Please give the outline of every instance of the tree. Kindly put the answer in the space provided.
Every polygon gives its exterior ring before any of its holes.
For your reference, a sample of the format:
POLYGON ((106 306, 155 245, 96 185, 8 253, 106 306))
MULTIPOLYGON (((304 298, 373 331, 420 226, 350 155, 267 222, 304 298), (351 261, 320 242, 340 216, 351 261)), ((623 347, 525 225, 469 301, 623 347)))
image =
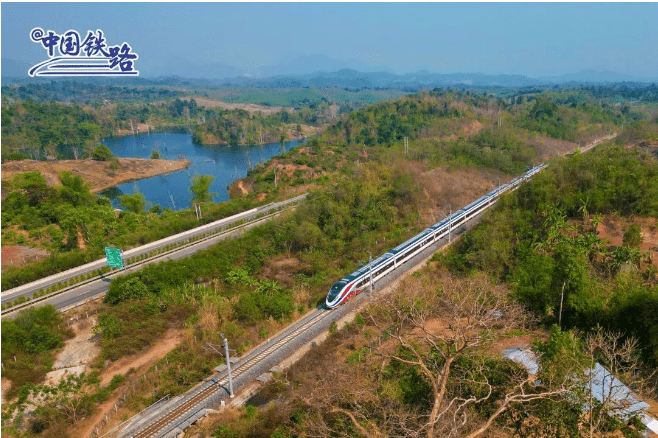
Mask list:
POLYGON ((114 156, 113 154, 107 146, 103 145, 99 145, 94 149, 92 153, 92 157, 94 160, 103 161, 110 161, 114 156))
POLYGON ((194 202, 203 203, 211 201, 213 196, 218 194, 209 192, 209 188, 214 179, 214 177, 210 175, 198 175, 192 178, 192 183, 189 190, 193 193, 192 201, 194 202))
MULTIPOLYGON (((132 299, 141 298, 147 296, 149 292, 147 286, 139 279, 135 277, 119 277, 112 281, 103 302, 114 305, 127 300, 132 299)), ((102 321, 99 321, 99 326, 104 327, 102 321)))
POLYGON ((74 175, 69 171, 63 171, 59 173, 59 177, 62 187, 60 192, 63 199, 69 202, 74 206, 77 206, 91 202, 94 197, 94 195, 89 191, 90 185, 84 181, 80 175, 74 175))
POLYGON ((133 194, 126 194, 119 197, 120 205, 128 210, 138 214, 144 212, 146 206, 146 202, 143 194, 136 192, 133 194))
MULTIPOLYGON (((438 436, 462 436, 475 437, 484 433, 504 413, 518 404, 558 397, 567 392, 572 382, 562 375, 555 381, 548 374, 539 382, 519 368, 491 364, 501 363, 483 356, 486 345, 509 330, 523 328, 531 319, 520 306, 511 302, 505 289, 491 285, 485 277, 448 282, 442 287, 435 286, 439 279, 435 276, 408 279, 392 296, 381 299, 367 314, 367 318, 380 334, 380 340, 389 338, 394 342, 381 342, 375 351, 382 359, 382 370, 396 363, 408 370, 416 383, 410 386, 427 385, 421 393, 421 398, 429 392, 426 409, 422 402, 415 415, 419 420, 413 435, 438 436), (474 410, 481 405, 488 405, 484 416, 476 415, 474 410), (497 375, 503 372, 504 379, 497 375)), ((366 436, 389 435, 381 430, 382 426, 353 410, 346 409, 334 400, 333 411, 346 415, 356 429, 366 436), (365 423, 370 431, 363 431, 365 423)), ((410 418, 413 412, 396 406, 394 410, 387 410, 381 401, 376 406, 387 411, 377 416, 391 423, 410 418)), ((412 435, 410 430, 403 435, 412 435)))
POLYGON ((535 101, 534 105, 530 112, 531 116, 536 119, 545 119, 553 117, 558 108, 558 105, 550 99, 546 97, 538 97, 535 101))
POLYGON ((622 389, 624 384, 637 392, 652 393, 656 388, 650 388, 650 380, 658 373, 656 369, 649 377, 638 372, 642 368, 638 353, 637 342, 633 337, 624 339, 621 334, 603 330, 599 327, 593 332, 587 335, 585 341, 584 352, 587 358, 589 369, 586 374, 585 405, 588 411, 587 420, 589 428, 589 437, 592 438, 597 433, 605 432, 607 423, 617 417, 626 420, 621 414, 627 407, 637 403, 632 394, 622 389), (601 367, 597 362, 601 363, 605 368, 601 367), (595 387, 595 383, 600 386, 595 387))
MULTIPOLYGON (((301 436, 430 437, 479 437, 497 422, 513 423, 535 404, 560 402, 564 394, 581 383, 577 376, 583 361, 564 360, 559 370, 531 375, 522 367, 492 351, 492 343, 533 322, 520 306, 511 302, 505 288, 491 285, 485 276, 461 280, 447 280, 436 273, 424 274, 405 280, 393 293, 380 299, 348 328, 338 331, 298 367, 304 379, 297 391, 302 405, 291 403, 306 416, 292 434, 301 436), (336 357, 348 350, 354 351, 344 361, 336 357)), ((558 354, 563 350, 559 343, 553 349, 558 354)), ((292 381, 300 379, 293 369, 292 381)))

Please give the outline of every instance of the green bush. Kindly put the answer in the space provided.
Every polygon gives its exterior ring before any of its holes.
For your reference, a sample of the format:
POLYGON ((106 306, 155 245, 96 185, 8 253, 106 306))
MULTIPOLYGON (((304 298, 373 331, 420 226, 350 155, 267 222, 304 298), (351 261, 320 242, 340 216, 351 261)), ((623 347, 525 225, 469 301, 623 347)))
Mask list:
POLYGON ((149 292, 146 285, 136 277, 131 277, 121 276, 114 279, 111 283, 107 293, 104 298, 104 302, 113 305, 115 305, 121 302, 133 299, 141 298, 147 296, 149 292))
POLYGON ((93 150, 92 154, 92 158, 95 160, 100 161, 110 161, 114 156, 114 155, 107 146, 103 145, 99 145, 93 150))
POLYGON ((626 231, 623 236, 623 243, 630 247, 638 247, 643 243, 643 239, 640 226, 636 224, 632 224, 626 231))

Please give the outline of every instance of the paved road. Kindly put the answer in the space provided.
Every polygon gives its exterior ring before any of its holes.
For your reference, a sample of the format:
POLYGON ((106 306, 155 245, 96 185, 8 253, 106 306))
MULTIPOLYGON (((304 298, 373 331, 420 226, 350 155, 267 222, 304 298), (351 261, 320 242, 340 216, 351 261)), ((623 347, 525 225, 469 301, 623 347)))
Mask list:
MULTIPOLYGON (((320 307, 294 323, 266 342, 260 345, 232 366, 233 387, 236 394, 247 387, 261 375, 291 356, 318 336, 327 331, 332 323, 340 320, 348 314, 365 305, 371 297, 365 290, 344 304, 330 311, 320 307)), ((177 436, 192 423, 203 416, 208 408, 216 409, 222 401, 229 403, 227 372, 222 370, 206 378, 204 382, 187 393, 158 405, 157 409, 150 410, 134 417, 115 429, 108 437, 135 438, 172 438, 177 436)), ((373 295, 375 296, 411 269, 431 257, 435 252, 448 244, 448 238, 441 238, 375 284, 373 295)), ((463 225, 453 230, 453 238, 476 225, 481 216, 476 216, 463 225)))
MULTIPOLYGON (((307 195, 301 195, 288 200, 264 206, 227 218, 130 250, 125 253, 125 258, 139 256, 157 250, 162 250, 169 245, 178 245, 195 238, 209 234, 214 235, 196 243, 190 243, 178 249, 172 250, 161 256, 155 256, 141 262, 137 263, 125 270, 117 270, 61 292, 47 299, 38 301, 38 305, 51 304, 60 309, 65 309, 106 292, 112 279, 125 273, 136 271, 151 263, 184 258, 198 251, 209 247, 223 240, 241 235, 245 230, 260 224, 281 212, 292 204, 302 201, 307 195), (235 225, 236 223, 247 221, 245 225, 235 225), (226 231, 219 231, 228 227, 233 227, 226 231)), ((96 270, 106 265, 105 258, 22 286, 2 292, 2 303, 13 301, 22 296, 30 297, 37 291, 48 288, 55 284, 96 270)), ((3 311, 3 316, 11 313, 16 307, 3 311)))
MULTIPOLYGON (((205 415, 205 409, 216 408, 220 402, 229 400, 226 390, 227 376, 225 371, 216 373, 200 385, 187 393, 161 405, 153 411, 134 417, 114 430, 112 436, 140 438, 172 438, 177 436, 194 422, 205 415)), ((337 321, 350 312, 364 305, 370 297, 369 293, 362 292, 347 303, 332 310, 318 309, 285 329, 270 341, 257 347, 246 357, 235 365, 233 385, 236 393, 251 383, 261 374, 267 372, 272 366, 282 362, 321 333, 327 330, 332 322, 337 321)), ((444 237, 427 247, 400 267, 377 282, 373 293, 376 294, 402 275, 429 257, 435 252, 447 244, 448 240, 444 237)), ((458 235, 475 226, 481 218, 481 212, 486 210, 481 211, 457 228, 452 230, 453 235, 458 235)), ((583 150, 587 151, 600 142, 613 138, 613 135, 598 140, 583 150)))

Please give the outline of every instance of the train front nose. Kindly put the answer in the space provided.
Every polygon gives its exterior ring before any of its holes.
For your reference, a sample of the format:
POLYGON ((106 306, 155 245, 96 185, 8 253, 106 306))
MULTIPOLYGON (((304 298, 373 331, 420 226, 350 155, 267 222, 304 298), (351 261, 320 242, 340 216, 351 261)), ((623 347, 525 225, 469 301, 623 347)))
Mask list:
POLYGON ((326 306, 329 308, 333 308, 338 304, 337 299, 343 289, 346 285, 345 281, 342 280, 335 283, 331 287, 326 299, 326 306))

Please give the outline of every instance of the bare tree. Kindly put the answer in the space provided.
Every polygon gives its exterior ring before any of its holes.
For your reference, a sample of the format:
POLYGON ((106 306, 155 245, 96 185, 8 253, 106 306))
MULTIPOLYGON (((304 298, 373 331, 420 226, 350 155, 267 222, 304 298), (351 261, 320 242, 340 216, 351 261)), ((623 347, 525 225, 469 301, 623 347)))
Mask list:
POLYGON ((534 324, 533 318, 509 299, 506 288, 493 285, 484 277, 461 280, 443 279, 437 274, 425 272, 419 276, 413 276, 400 285, 396 292, 380 299, 364 313, 365 322, 337 332, 294 367, 289 376, 291 383, 288 411, 305 411, 305 419, 297 424, 294 435, 307 437, 342 436, 385 437, 478 437, 492 429, 498 420, 504 419, 518 425, 528 410, 520 406, 528 403, 542 413, 541 401, 563 403, 564 395, 583 385, 582 371, 585 366, 581 355, 576 358, 561 350, 555 355, 558 366, 548 360, 546 370, 541 370, 537 380, 521 367, 491 352, 492 344, 512 330, 522 329, 534 324), (401 379, 413 376, 403 391, 401 379))
POLYGON ((585 351, 590 368, 586 373, 586 390, 587 420, 589 428, 589 436, 593 437, 595 433, 600 431, 601 427, 610 416, 622 416, 627 409, 639 402, 637 396, 628 390, 629 386, 639 393, 647 393, 651 390, 650 385, 652 378, 658 371, 654 370, 650 376, 639 372, 642 368, 638 352, 637 340, 633 338, 628 338, 624 340, 622 334, 599 329, 587 335, 585 339, 585 351), (603 365, 598 364, 598 359, 603 365))
POLYGON ((425 279, 413 278, 402 285, 397 293, 380 301, 370 315, 370 320, 379 330, 394 339, 394 343, 382 342, 377 351, 385 361, 396 361, 416 368, 432 386, 431 407, 419 431, 429 438, 437 436, 462 436, 475 437, 485 432, 499 416, 516 403, 523 403, 544 398, 557 397, 568 391, 572 382, 543 381, 539 384, 522 370, 518 370, 504 389, 502 398, 494 399, 494 392, 502 392, 489 379, 483 363, 478 364, 482 369, 470 373, 471 377, 461 377, 453 374, 454 363, 461 357, 481 354, 484 347, 510 329, 524 328, 532 319, 522 307, 509 300, 507 291, 503 287, 491 285, 485 277, 457 281, 450 280, 440 287, 436 287, 437 276, 428 275, 425 279), (472 427, 480 421, 473 417, 471 408, 479 404, 493 402, 498 406, 480 426, 472 427), (466 385, 479 388, 476 395, 461 396, 459 392, 448 392, 449 384, 457 387, 466 385))

